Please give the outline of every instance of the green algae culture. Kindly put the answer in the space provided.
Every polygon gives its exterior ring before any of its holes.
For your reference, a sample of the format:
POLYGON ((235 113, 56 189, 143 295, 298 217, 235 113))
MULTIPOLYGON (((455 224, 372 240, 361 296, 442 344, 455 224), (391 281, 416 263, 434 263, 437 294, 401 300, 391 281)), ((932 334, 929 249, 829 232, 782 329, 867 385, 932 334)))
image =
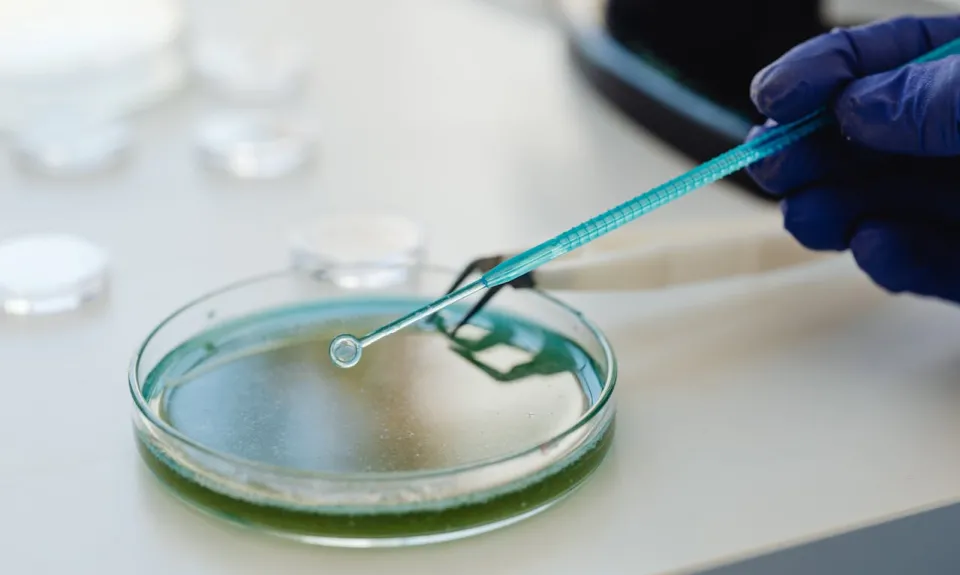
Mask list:
POLYGON ((211 454, 294 477, 343 478, 344 490, 357 489, 360 495, 319 505, 308 497, 251 478, 249 491, 221 486, 222 470, 211 473, 195 459, 189 461, 139 426, 137 436, 140 453, 152 472, 181 499, 223 518, 264 531, 324 543, 363 540, 370 544, 451 538, 458 532, 478 532, 531 515, 575 490, 601 462, 614 435, 612 409, 592 422, 595 426, 573 451, 526 472, 493 469, 499 463, 529 452, 548 461, 555 439, 581 424, 584 415, 603 401, 606 376, 594 357, 569 338, 522 318, 495 311, 484 312, 454 338, 447 336, 443 315, 386 339, 350 371, 332 365, 326 352, 330 340, 345 329, 364 330, 422 302, 409 299, 357 299, 312 303, 276 309, 228 321, 190 338, 164 356, 146 377, 140 393, 158 419, 211 454), (411 477, 410 491, 401 501, 379 496, 376 485, 365 485, 365 478, 411 477), (505 478, 488 489, 475 489, 457 474, 482 472, 485 465, 505 478), (442 497, 426 487, 415 487, 420 476, 441 480, 446 473, 452 479, 442 497))

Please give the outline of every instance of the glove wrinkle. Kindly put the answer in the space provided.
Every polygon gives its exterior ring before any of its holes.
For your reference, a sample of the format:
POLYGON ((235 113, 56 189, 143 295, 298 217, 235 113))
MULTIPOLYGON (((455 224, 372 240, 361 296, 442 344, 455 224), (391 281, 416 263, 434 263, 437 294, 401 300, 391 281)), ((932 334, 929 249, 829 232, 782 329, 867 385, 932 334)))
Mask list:
POLYGON ((896 154, 933 157, 960 155, 960 130, 958 126, 958 108, 960 104, 960 58, 953 57, 936 62, 908 66, 896 71, 874 75, 852 83, 838 100, 835 111, 842 134, 851 140, 878 150, 896 154))

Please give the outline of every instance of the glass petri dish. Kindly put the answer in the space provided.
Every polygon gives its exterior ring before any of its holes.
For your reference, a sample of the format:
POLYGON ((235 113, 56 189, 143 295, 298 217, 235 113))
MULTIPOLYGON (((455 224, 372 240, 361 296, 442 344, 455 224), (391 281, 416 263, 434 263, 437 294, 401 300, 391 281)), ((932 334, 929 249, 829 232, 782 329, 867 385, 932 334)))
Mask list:
POLYGON ((102 248, 79 237, 63 234, 37 234, 10 238, 0 242, 0 311, 9 315, 30 316, 55 314, 73 311, 102 295, 106 290, 108 282, 108 255, 102 248))
POLYGON ((384 214, 337 214, 315 219, 297 226, 289 235, 291 267, 307 272, 328 274, 330 280, 344 288, 365 287, 386 287, 390 284, 405 282, 422 262, 425 251, 424 233, 416 223, 404 217, 384 214))
POLYGON ((505 290, 454 339, 443 328, 466 309, 456 309, 378 342, 352 370, 334 367, 327 356, 330 339, 341 332, 363 332, 434 298, 455 278, 453 272, 424 265, 414 280, 381 288, 344 288, 323 277, 288 271, 242 281, 195 300, 166 318, 145 340, 130 363, 129 384, 135 407, 135 438, 144 462, 174 495, 198 509, 245 527, 314 544, 351 547, 403 546, 451 540, 509 525, 546 509, 581 486, 604 459, 614 434, 616 363, 611 347, 601 332, 576 311, 551 296, 534 290, 505 290))
POLYGON ((193 68, 205 87, 214 94, 229 102, 278 102, 288 100, 300 94, 304 87, 308 76, 309 60, 305 47, 290 43, 267 43, 232 41, 228 38, 206 38, 196 43, 192 52, 193 68))
POLYGON ((126 158, 132 146, 133 137, 129 126, 117 119, 107 119, 81 114, 65 113, 46 117, 42 120, 23 127, 14 133, 14 148, 19 166, 27 171, 52 176, 75 177, 101 173, 118 167, 126 158))
POLYGON ((211 114, 201 119, 197 131, 197 148, 201 161, 208 169, 240 179, 265 180, 285 177, 304 168, 310 161, 315 145, 312 133, 278 112, 266 110, 230 110, 211 114))

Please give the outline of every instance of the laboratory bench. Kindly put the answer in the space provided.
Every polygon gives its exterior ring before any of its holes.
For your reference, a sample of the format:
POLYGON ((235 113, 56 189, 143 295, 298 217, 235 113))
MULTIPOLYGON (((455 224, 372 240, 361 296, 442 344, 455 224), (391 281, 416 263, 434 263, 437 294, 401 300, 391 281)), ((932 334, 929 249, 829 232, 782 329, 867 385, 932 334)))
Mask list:
MULTIPOLYGON (((827 568, 795 571, 747 561, 757 555, 822 557, 802 545, 951 504, 960 498, 960 348, 960 312, 947 304, 879 292, 845 256, 799 272, 649 293, 559 295, 585 311, 611 337, 619 362, 617 436, 608 458, 585 486, 556 507, 514 526, 458 542, 402 549, 358 550, 312 547, 251 533, 202 515, 173 499, 143 465, 134 446, 126 371, 134 350, 160 319, 197 295, 242 277, 288 266, 287 235, 291 227, 315 215, 372 209, 416 218, 426 230, 430 260, 457 267, 473 256, 530 245, 688 169, 691 162, 623 117, 594 93, 572 64, 563 33, 546 21, 517 15, 481 0, 433 0, 306 2, 282 1, 285 26, 312 39, 311 93, 301 113, 318 129, 317 159, 301 174, 270 182, 239 182, 202 169, 193 146, 193 125, 204 104, 187 91, 137 115, 135 153, 115 172, 77 181, 26 175, 6 156, 0 166, 0 231, 5 236, 34 232, 75 233, 105 248, 110 256, 110 290, 99 300, 70 315, 0 318, 0 541, 0 573, 68 573, 209 574, 316 573, 604 574, 663 575, 717 569, 716 573, 834 573, 827 568)), ((778 208, 721 182, 649 215, 650 222, 776 216, 778 208)), ((852 561, 910 545, 910 534, 855 548, 852 561)), ((219 22, 211 0, 195 21, 214 28, 219 22)))

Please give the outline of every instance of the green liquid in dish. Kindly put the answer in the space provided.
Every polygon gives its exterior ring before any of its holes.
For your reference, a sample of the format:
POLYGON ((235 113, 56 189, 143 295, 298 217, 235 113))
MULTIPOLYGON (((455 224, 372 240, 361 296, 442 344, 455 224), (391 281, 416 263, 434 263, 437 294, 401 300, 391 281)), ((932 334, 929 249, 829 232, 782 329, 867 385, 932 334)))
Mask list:
MULTIPOLYGON (((415 300, 361 300, 331 302, 288 308, 225 323, 187 342, 168 354, 149 375, 141 391, 156 414, 190 439, 220 453, 297 472, 341 474, 440 471, 511 455, 543 444, 570 427, 601 397, 603 375, 587 352, 567 338, 526 321, 493 312, 482 313, 453 340, 430 322, 399 332, 368 349, 359 365, 345 370, 332 365, 326 348, 333 337, 342 332, 363 333, 423 303, 415 300)), ((612 423, 577 459, 556 472, 507 492, 451 503, 448 507, 375 513, 345 509, 319 511, 237 499, 203 486, 146 442, 138 441, 142 456, 152 471, 182 498, 236 522, 276 532, 331 538, 377 538, 416 537, 465 530, 510 520, 544 506, 573 490, 600 464, 614 435, 612 423)))

